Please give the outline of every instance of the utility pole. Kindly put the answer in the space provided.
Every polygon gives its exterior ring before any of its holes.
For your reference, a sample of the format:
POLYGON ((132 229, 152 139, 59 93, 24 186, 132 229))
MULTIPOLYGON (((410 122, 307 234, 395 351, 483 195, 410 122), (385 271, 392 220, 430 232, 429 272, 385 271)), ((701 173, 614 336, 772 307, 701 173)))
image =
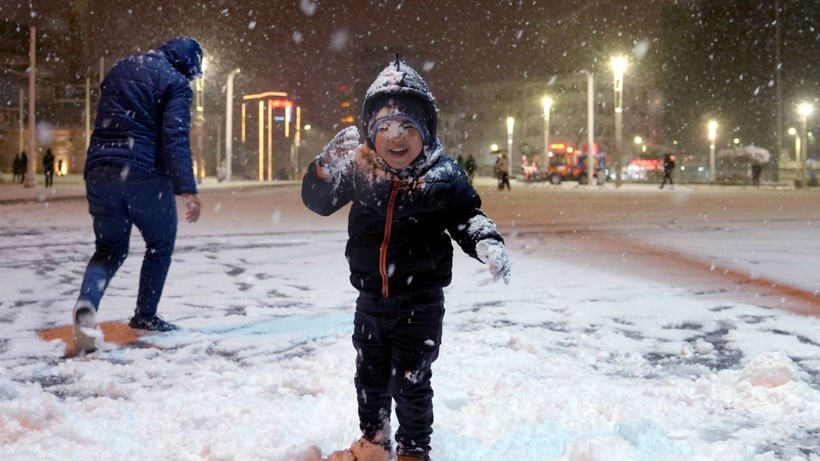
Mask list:
POLYGON ((35 104, 35 98, 36 88, 35 84, 36 78, 36 27, 30 26, 30 42, 29 59, 30 63, 29 84, 29 97, 28 106, 29 110, 28 119, 29 140, 28 147, 28 164, 25 184, 25 188, 36 187, 37 183, 36 174, 36 131, 35 104))
POLYGON ((779 164, 782 148, 782 129, 783 125, 782 118, 782 108, 781 104, 782 96, 781 65, 781 29, 780 6, 780 0, 775 0, 775 79, 776 101, 776 125, 775 129, 777 150, 774 159, 775 168, 772 169, 775 181, 779 181, 779 164))
POLYGON ((587 158, 588 163, 587 170, 588 185, 591 186, 595 185, 594 173, 597 159, 595 158, 593 153, 594 149, 594 75, 592 71, 587 71, 587 104, 588 114, 587 121, 588 125, 587 130, 588 139, 587 158))

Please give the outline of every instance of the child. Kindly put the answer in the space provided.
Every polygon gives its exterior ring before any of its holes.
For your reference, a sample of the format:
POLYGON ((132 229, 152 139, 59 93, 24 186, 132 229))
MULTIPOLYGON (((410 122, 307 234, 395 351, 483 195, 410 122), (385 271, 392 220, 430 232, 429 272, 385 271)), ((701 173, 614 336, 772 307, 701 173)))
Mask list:
POLYGON ((351 284, 358 290, 352 342, 357 351, 355 383, 362 437, 349 449, 333 453, 328 460, 384 461, 391 459, 390 424, 392 401, 396 403, 396 414, 399 425, 396 435, 398 461, 428 461, 433 420, 431 366, 439 354, 444 310, 443 288, 451 283, 453 251, 451 237, 468 254, 487 264, 494 280, 509 282, 510 267, 503 240, 492 221, 480 211, 481 200, 454 159, 445 156, 436 134, 437 119, 434 98, 418 73, 398 59, 382 71, 366 93, 362 118, 366 142, 360 145, 358 130, 353 125, 339 132, 310 166, 302 184, 302 198, 307 208, 326 217, 350 203, 346 257, 349 263, 351 284))

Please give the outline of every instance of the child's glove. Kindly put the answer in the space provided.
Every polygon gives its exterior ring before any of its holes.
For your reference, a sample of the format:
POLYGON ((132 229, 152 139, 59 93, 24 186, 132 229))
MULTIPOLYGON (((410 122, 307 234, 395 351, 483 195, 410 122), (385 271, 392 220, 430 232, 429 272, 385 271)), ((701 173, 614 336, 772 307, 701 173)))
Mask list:
POLYGON ((317 158, 319 167, 323 168, 325 174, 329 176, 338 176, 354 158, 354 155, 359 144, 359 134, 357 126, 350 126, 340 131, 324 148, 317 158))
POLYGON ((488 268, 493 277, 493 282, 503 279, 505 284, 509 284, 510 278, 510 262, 504 244, 500 241, 492 239, 485 239, 478 242, 476 246, 476 253, 480 261, 488 265, 488 268))

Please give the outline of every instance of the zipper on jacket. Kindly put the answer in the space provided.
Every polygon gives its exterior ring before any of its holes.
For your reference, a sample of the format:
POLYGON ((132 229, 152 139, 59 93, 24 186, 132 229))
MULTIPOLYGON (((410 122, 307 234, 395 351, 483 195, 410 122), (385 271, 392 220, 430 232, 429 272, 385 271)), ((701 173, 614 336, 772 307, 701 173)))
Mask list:
POLYGON ((379 265, 379 269, 382 280, 382 294, 385 298, 389 297, 389 286, 388 279, 387 256, 392 230, 392 224, 396 198, 400 189, 400 180, 394 180, 387 206, 386 215, 386 219, 383 240, 380 247, 379 265))

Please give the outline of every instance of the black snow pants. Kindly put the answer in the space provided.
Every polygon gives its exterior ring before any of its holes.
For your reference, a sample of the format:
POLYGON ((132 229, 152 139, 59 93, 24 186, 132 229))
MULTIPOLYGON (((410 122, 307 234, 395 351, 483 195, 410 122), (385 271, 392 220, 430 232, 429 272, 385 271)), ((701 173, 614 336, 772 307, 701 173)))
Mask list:
POLYGON ((385 298, 378 294, 361 292, 357 300, 352 340, 357 352, 355 384, 357 392, 360 427, 365 437, 372 441, 389 441, 390 431, 391 399, 395 401, 399 426, 396 432, 397 451, 398 455, 427 456, 430 450, 433 419, 431 376, 431 366, 438 356, 442 334, 444 307, 443 289, 434 289, 425 291, 385 298))

